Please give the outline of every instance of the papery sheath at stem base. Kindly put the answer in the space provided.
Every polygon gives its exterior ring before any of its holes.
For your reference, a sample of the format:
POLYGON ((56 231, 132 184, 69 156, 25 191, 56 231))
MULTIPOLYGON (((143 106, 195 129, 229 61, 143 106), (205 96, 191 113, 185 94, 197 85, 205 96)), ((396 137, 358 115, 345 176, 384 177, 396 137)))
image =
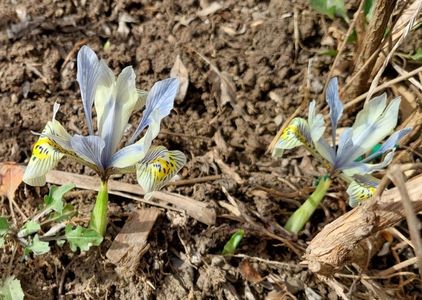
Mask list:
POLYGON ((308 198, 293 214, 289 219, 284 227, 288 231, 292 233, 296 234, 301 231, 312 215, 324 197, 329 188, 332 181, 328 176, 322 176, 316 189, 308 198))
POLYGON ((108 205, 108 187, 106 181, 102 181, 98 192, 96 200, 95 205, 91 213, 91 217, 89 227, 99 233, 103 238, 105 233, 107 225, 108 217, 107 219, 108 205))

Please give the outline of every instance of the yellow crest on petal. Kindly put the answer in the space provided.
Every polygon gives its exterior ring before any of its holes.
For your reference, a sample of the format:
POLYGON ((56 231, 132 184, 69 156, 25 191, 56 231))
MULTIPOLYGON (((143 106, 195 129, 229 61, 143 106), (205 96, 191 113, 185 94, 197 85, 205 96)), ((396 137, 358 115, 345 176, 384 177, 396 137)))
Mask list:
POLYGON ((137 176, 138 182, 142 187, 146 193, 159 189, 169 182, 171 178, 173 178, 186 162, 186 159, 183 153, 179 151, 168 151, 165 147, 159 146, 149 150, 146 156, 137 166, 137 176))

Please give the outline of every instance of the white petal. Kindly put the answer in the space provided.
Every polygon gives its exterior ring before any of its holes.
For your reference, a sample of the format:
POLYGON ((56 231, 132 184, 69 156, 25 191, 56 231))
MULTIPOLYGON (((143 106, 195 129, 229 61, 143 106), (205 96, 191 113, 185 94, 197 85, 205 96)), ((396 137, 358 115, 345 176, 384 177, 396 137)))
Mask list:
POLYGON ((142 161, 137 165, 136 170, 138 182, 141 186, 146 194, 160 189, 170 181, 184 165, 186 162, 186 156, 181 152, 176 150, 174 151, 169 151, 165 148, 161 146, 150 149, 150 150, 142 161))
POLYGON ((325 126, 323 116, 320 114, 316 114, 316 105, 315 101, 312 101, 309 106, 308 124, 309 124, 311 136, 313 141, 316 142, 321 138, 325 130, 325 126))
POLYGON ((397 123, 398 114, 400 102, 400 98, 395 98, 381 114, 378 114, 382 106, 382 99, 377 101, 378 105, 373 106, 372 110, 370 110, 368 105, 368 112, 363 113, 376 116, 376 118, 363 116, 359 118, 359 122, 357 126, 353 125, 353 142, 355 145, 359 145, 359 150, 353 154, 355 158, 369 151, 389 134, 393 131, 397 123), (367 119, 367 122, 362 121, 367 119))
POLYGON ((354 180, 349 186, 347 190, 349 197, 348 203, 352 207, 356 207, 360 203, 365 200, 370 199, 374 194, 379 183, 378 179, 369 175, 363 176, 353 176, 354 180))

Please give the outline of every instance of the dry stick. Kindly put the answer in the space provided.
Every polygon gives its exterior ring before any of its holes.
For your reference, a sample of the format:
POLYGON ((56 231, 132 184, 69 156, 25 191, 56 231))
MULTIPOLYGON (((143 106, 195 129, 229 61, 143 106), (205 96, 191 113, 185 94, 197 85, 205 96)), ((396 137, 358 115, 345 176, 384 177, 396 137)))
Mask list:
POLYGON ((392 49, 388 54, 383 63, 380 69, 377 74, 373 80, 367 93, 367 96, 365 102, 368 102, 374 91, 384 71, 393 55, 398 48, 401 44, 402 42, 407 36, 413 26, 415 20, 418 15, 422 5, 422 1, 419 1, 419 4, 414 13, 410 19, 404 31, 392 49))
MULTIPOLYGON (((383 84, 375 88, 372 92, 372 94, 380 91, 396 83, 400 82, 409 78, 420 72, 422 72, 422 66, 410 72, 408 72, 408 73, 386 82, 383 84)), ((368 93, 367 91, 366 93, 362 94, 354 99, 345 104, 344 107, 345 110, 349 108, 363 100, 367 97, 368 93)))
MULTIPOLYGON (((365 40, 359 50, 355 64, 354 72, 359 71, 373 53, 378 49, 382 43, 385 30, 386 29, 397 0, 377 0, 375 6, 373 16, 366 31, 365 40)), ((372 61, 367 66, 366 68, 356 80, 352 82, 351 86, 348 92, 350 98, 360 94, 367 89, 371 73, 376 61, 372 61)))
MULTIPOLYGON (((344 50, 347 43, 348 38, 351 34, 354 28, 360 12, 362 9, 365 1, 361 0, 358 8, 354 15, 351 23, 341 44, 337 54, 328 74, 327 79, 329 79, 332 77, 334 70, 340 58, 342 53, 344 50)), ((329 80, 325 81, 324 91, 326 91, 327 86, 329 82, 329 80)))
MULTIPOLYGON (((409 259, 401 262, 389 268, 379 272, 375 277, 386 277, 390 276, 397 271, 404 268, 412 265, 418 262, 418 258, 417 257, 413 257, 409 259)), ((413 274, 415 273, 410 273, 413 274)))
MULTIPOLYGON (((353 261, 357 256, 354 252, 357 246, 368 237, 383 229, 390 227, 405 218, 405 213, 400 200, 400 194, 397 187, 383 193, 379 199, 368 201, 345 214, 324 227, 322 231, 316 235, 307 248, 304 258, 308 264, 311 271, 325 275, 331 275, 337 270, 341 268, 347 263, 353 261)), ((410 198, 414 206, 415 211, 422 211, 422 175, 410 179, 406 184, 410 198)))
POLYGON ((397 187, 400 193, 402 199, 402 203, 406 214, 406 218, 408 225, 411 239, 415 248, 415 255, 418 259, 418 266, 421 279, 422 279, 422 241, 420 235, 420 229, 419 231, 420 224, 413 209, 412 203, 410 199, 407 191, 403 174, 399 166, 395 165, 391 168, 390 178, 397 187))

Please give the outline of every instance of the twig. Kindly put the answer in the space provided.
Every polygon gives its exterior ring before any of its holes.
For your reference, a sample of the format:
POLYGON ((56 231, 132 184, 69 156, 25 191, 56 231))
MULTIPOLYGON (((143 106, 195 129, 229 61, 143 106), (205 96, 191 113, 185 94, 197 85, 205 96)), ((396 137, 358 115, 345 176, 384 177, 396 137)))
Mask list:
POLYGON ((418 259, 418 262, 417 262, 421 279, 422 279, 422 241, 420 235, 420 224, 417 218, 413 209, 412 202, 409 197, 404 178, 403 174, 398 165, 394 165, 391 167, 391 171, 390 175, 391 179, 397 187, 400 193, 402 199, 402 203, 406 214, 406 217, 412 242, 415 248, 415 255, 418 259))
POLYGON ((180 186, 191 185, 199 183, 207 182, 211 181, 215 181, 223 178, 223 176, 221 175, 209 175, 211 176, 207 176, 189 179, 179 180, 172 182, 171 182, 167 185, 176 186, 180 186))
MULTIPOLYGON (((409 259, 399 263, 389 268, 379 272, 379 273, 376 275, 381 277, 385 276, 389 276, 395 272, 399 270, 414 264, 417 263, 418 258, 417 257, 413 257, 409 259)), ((413 272, 412 274, 414 274, 413 272)))
POLYGON ((374 92, 379 81, 384 71, 393 55, 398 48, 409 33, 420 10, 422 5, 422 1, 419 1, 419 4, 415 10, 415 11, 407 24, 405 29, 398 40, 397 41, 392 49, 384 60, 382 65, 380 69, 373 80, 367 93, 366 99, 365 102, 369 102, 370 98, 374 92))
POLYGON ((340 46, 337 54, 331 67, 327 77, 327 80, 325 80, 324 93, 325 93, 329 80, 332 76, 335 68, 338 62, 341 57, 342 53, 344 50, 347 43, 348 38, 351 34, 354 28, 357 21, 359 15, 363 7, 365 1, 361 0, 359 6, 357 10, 354 14, 353 18, 346 33, 344 38, 340 46))
MULTIPOLYGON (((373 90, 372 93, 373 94, 383 90, 396 83, 400 82, 409 78, 420 72, 422 72, 422 66, 410 72, 408 72, 408 73, 386 82, 384 84, 380 85, 373 90)), ((345 110, 353 106, 366 98, 369 92, 365 92, 367 93, 362 94, 345 104, 344 107, 345 110)))

